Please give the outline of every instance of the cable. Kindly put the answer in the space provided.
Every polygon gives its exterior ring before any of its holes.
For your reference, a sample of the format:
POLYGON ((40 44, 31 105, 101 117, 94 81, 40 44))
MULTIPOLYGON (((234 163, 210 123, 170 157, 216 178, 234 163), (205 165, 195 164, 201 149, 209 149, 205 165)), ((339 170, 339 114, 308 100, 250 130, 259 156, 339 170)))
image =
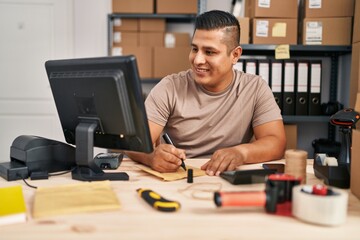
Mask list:
POLYGON ((25 178, 22 178, 22 179, 27 186, 32 188, 37 189, 37 186, 32 185, 27 182, 25 178))
POLYGON ((203 183, 195 183, 183 189, 178 189, 179 192, 189 198, 195 199, 198 200, 209 200, 213 199, 213 193, 221 190, 222 186, 223 185, 219 182, 209 183, 211 182, 205 182, 203 183))
POLYGON ((63 172, 53 173, 49 173, 49 176, 57 176, 61 175, 66 174, 73 171, 78 167, 76 166, 71 169, 63 172))

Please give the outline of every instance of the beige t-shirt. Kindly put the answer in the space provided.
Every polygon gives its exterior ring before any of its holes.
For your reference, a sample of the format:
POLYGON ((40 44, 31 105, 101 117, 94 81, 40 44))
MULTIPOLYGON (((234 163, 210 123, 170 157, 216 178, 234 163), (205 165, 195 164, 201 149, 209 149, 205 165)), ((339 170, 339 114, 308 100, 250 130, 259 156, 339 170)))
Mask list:
POLYGON ((249 142, 253 135, 253 127, 272 121, 282 119, 280 110, 274 99, 273 93, 265 81, 257 75, 249 74, 234 70, 234 80, 228 88, 219 93, 213 93, 208 91, 196 83, 192 75, 192 70, 188 70, 179 73, 170 75, 165 77, 152 89, 147 98, 145 103, 148 120, 165 127, 165 131, 170 135, 176 147, 186 150, 186 154, 189 158, 209 156, 218 149, 237 145, 249 142))

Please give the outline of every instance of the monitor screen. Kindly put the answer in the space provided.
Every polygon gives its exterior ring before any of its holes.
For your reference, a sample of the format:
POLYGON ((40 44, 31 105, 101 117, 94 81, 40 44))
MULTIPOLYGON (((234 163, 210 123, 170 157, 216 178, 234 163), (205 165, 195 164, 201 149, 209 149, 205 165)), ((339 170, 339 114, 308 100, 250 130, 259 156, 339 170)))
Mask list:
POLYGON ((76 162, 78 166, 77 171, 90 172, 90 174, 103 174, 102 170, 97 168, 93 161, 93 147, 127 150, 152 153, 152 143, 149 131, 139 75, 135 56, 124 56, 76 59, 56 60, 46 61, 45 66, 66 142, 76 145, 76 162))

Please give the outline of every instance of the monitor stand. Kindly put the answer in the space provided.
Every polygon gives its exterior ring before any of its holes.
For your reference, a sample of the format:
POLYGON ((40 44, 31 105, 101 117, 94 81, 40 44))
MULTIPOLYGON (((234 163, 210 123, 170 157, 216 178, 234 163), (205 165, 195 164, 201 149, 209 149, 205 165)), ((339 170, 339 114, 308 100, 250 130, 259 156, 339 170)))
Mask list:
POLYGON ((72 178, 76 180, 87 181, 115 180, 129 180, 128 174, 124 172, 106 173, 100 168, 95 164, 93 157, 94 137, 94 133, 98 126, 98 122, 80 122, 76 128, 76 162, 77 166, 72 172, 72 178))

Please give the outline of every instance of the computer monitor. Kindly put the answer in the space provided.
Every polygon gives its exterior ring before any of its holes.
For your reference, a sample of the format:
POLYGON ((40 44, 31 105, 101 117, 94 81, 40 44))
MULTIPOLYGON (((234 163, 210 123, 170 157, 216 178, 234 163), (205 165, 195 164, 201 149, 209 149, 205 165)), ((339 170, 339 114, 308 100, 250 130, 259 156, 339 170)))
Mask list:
POLYGON ((150 153, 153 149, 150 135, 136 60, 133 55, 125 56, 91 58, 56 60, 46 61, 45 66, 66 142, 76 145, 76 169, 72 171, 72 178, 85 181, 98 180, 128 180, 129 176, 125 173, 106 173, 94 163, 93 154, 93 147, 127 150, 150 153))

